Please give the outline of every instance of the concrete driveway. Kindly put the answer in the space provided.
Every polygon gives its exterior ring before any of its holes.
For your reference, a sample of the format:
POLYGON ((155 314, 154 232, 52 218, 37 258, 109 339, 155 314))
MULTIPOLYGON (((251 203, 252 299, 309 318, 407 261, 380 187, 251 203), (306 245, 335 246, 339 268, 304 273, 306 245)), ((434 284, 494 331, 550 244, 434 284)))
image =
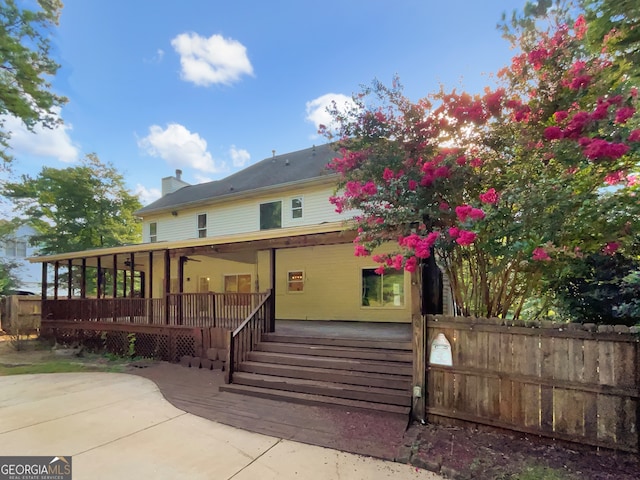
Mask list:
POLYGON ((409 466, 280 439, 222 425, 179 410, 166 401, 154 383, 138 376, 110 373, 67 373, 0 377, 0 456, 24 455, 73 456, 73 480, 116 479, 297 479, 443 479, 435 473, 409 466))

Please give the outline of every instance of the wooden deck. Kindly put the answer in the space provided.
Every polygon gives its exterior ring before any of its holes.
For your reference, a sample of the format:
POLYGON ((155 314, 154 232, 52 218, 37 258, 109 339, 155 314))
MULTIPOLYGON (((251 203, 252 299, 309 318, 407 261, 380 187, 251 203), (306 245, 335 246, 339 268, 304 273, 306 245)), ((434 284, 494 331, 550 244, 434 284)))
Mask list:
POLYGON ((219 386, 224 384, 224 372, 189 368, 181 365, 158 362, 144 368, 130 367, 130 373, 142 376, 155 382, 167 400, 178 408, 201 417, 238 428, 276 437, 394 461, 403 443, 403 438, 408 422, 406 415, 355 410, 334 406, 310 406, 259 398, 219 391, 219 386))

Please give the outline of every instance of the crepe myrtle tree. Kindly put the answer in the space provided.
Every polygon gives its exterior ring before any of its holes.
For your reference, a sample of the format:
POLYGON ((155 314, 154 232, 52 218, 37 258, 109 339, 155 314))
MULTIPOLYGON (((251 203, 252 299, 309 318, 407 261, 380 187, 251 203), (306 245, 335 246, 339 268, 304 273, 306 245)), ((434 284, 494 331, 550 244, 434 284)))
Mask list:
MULTIPOLYGON (((478 95, 440 91, 414 102, 405 97, 396 78, 390 88, 377 81, 354 97, 355 106, 347 112, 332 108, 333 126, 321 131, 338 145, 340 154, 329 164, 343 179, 331 200, 337 211, 354 210, 355 256, 370 256, 379 264, 378 273, 391 268, 414 272, 420 263, 434 254, 450 279, 456 305, 462 315, 492 316, 518 318, 530 297, 544 298, 549 292, 549 280, 561 277, 568 263, 588 253, 636 255, 639 211, 637 174, 640 143, 637 87, 618 76, 611 76, 607 70, 615 68, 615 58, 605 51, 595 54, 586 49, 585 34, 588 27, 582 15, 571 21, 566 10, 555 9, 546 20, 547 30, 538 29, 538 23, 523 26, 514 21, 509 31, 521 50, 498 75, 500 86, 478 95), (397 246, 394 253, 376 254, 376 248, 389 241, 397 246)), ((544 304, 532 317, 545 313, 544 304)))

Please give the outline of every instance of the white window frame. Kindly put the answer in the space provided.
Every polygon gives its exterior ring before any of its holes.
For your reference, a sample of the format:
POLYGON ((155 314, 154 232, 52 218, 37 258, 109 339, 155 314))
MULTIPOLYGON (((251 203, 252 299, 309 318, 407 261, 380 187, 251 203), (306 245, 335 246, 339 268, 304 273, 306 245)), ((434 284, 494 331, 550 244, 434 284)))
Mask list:
POLYGON ((149 225, 149 243, 153 243, 157 242, 157 233, 158 227, 157 222, 150 222, 149 225), (152 227, 155 227, 155 234, 152 233, 152 227))
POLYGON ((208 217, 207 213, 198 213, 196 216, 196 228, 197 238, 205 238, 207 237, 207 233, 208 217), (200 227, 200 219, 204 217, 204 227, 200 227))
POLYGON ((304 213, 304 201, 303 196, 291 197, 289 202, 290 208, 290 214, 291 220, 295 221, 299 221, 303 219, 304 213), (301 205, 298 207, 294 207, 293 202, 297 200, 301 205), (299 211, 300 215, 296 217, 294 213, 299 211))
POLYGON ((258 212, 258 222, 259 222, 258 226, 260 231, 280 229, 283 228, 283 205, 284 203, 282 199, 279 199, 270 201, 260 202, 258 212), (262 228, 262 205, 275 204, 280 203, 280 225, 277 227, 262 228))

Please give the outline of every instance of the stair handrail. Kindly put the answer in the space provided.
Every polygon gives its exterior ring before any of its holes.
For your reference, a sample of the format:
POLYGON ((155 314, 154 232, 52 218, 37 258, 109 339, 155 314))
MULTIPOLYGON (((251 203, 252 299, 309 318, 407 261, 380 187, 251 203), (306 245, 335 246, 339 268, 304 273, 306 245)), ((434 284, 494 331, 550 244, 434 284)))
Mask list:
POLYGON ((261 338, 262 334, 268 331, 272 330, 273 323, 271 318, 272 310, 270 303, 273 301, 272 296, 273 290, 269 289, 260 302, 240 325, 234 330, 228 332, 228 345, 226 367, 225 383, 231 383, 234 371, 239 363, 245 360, 249 352, 253 351, 255 346, 261 338))

